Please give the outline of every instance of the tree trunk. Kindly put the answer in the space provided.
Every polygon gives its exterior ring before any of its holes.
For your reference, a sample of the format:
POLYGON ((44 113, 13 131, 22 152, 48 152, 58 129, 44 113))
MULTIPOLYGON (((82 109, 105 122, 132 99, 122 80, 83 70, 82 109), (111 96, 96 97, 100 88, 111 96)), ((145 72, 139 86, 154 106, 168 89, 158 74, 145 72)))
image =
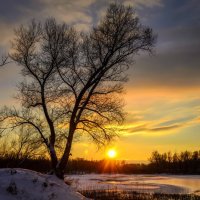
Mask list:
POLYGON ((64 179, 64 172, 68 162, 70 154, 73 138, 74 132, 75 132, 75 128, 71 128, 69 132, 69 134, 67 142, 64 153, 63 154, 60 160, 57 165, 56 170, 55 172, 57 177, 63 179, 64 179))
POLYGON ((58 163, 58 160, 54 149, 50 147, 49 152, 50 152, 51 162, 51 167, 54 171, 55 170, 58 163))

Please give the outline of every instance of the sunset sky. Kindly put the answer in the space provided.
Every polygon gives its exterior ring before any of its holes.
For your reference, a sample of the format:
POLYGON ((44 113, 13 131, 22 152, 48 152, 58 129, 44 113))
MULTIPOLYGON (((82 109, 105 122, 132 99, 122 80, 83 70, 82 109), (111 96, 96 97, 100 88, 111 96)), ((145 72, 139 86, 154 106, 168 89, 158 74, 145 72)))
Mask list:
MULTIPOLYGON (((158 36, 156 45, 154 55, 141 55, 135 58, 135 64, 129 69, 129 81, 125 85, 126 92, 124 93, 125 109, 127 116, 125 123, 120 127, 121 131, 121 136, 109 146, 117 150, 117 159, 133 161, 144 161, 148 159, 152 151, 157 150, 161 152, 169 151, 178 152, 185 150, 198 150, 200 146, 200 13, 200 5, 199 0, 121 0, 122 3, 134 6, 137 14, 143 24, 151 27, 158 36)), ((21 24, 28 23, 32 18, 43 20, 49 17, 54 17, 59 21, 68 23, 75 26, 78 30, 87 31, 98 22, 99 18, 103 15, 110 1, 105 0, 18 0, 0 0, 0 54, 8 52, 14 35, 13 29, 21 24)), ((15 91, 15 85, 21 78, 19 66, 12 63, 0 69, 0 105, 16 105, 15 101, 12 97, 15 91)), ((83 157, 89 159, 103 159, 106 155, 106 148, 99 150, 92 144, 85 139, 74 144, 72 151, 73 157, 83 157)))

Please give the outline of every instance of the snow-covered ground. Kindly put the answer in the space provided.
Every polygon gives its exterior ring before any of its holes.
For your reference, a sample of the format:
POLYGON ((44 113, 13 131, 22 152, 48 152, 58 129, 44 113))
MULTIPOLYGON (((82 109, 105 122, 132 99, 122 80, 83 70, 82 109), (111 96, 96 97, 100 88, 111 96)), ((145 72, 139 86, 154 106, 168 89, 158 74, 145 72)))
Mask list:
POLYGON ((141 192, 154 193, 154 192, 159 193, 171 193, 182 194, 191 193, 200 194, 200 175, 189 176, 167 175, 134 175, 112 174, 88 174, 84 175, 70 175, 65 177, 73 182, 72 186, 79 190, 96 189, 94 190, 103 189, 114 189, 129 190, 141 192))
POLYGON ((87 199, 80 194, 76 192, 76 190, 95 189, 116 189, 129 190, 141 192, 145 192, 180 193, 191 193, 200 194, 200 176, 191 176, 155 175, 134 175, 112 174, 114 175, 106 174, 102 174, 72 175, 68 175, 64 178, 69 182, 72 183, 72 186, 68 186, 61 180, 56 177, 51 175, 47 175, 35 172, 30 170, 20 169, 0 169, 0 200, 68 200, 83 200, 87 199))
POLYGON ((87 199, 67 185, 61 180, 56 177, 51 175, 47 175, 35 172, 30 170, 20 169, 0 169, 0 200, 83 200, 87 199))

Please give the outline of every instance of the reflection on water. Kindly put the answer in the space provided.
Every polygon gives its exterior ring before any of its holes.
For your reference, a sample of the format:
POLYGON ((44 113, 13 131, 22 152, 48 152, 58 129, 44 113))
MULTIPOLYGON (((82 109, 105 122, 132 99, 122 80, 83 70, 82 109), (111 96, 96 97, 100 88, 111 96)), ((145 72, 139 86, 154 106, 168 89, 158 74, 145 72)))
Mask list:
POLYGON ((87 189, 112 189, 129 190, 141 192, 145 192, 154 193, 154 192, 161 193, 177 193, 175 194, 191 193, 200 194, 200 176, 198 175, 185 176, 171 175, 134 175, 104 174, 98 175, 100 174, 88 174, 84 175, 71 175, 65 178, 73 180, 73 186, 77 188, 82 190, 87 189))

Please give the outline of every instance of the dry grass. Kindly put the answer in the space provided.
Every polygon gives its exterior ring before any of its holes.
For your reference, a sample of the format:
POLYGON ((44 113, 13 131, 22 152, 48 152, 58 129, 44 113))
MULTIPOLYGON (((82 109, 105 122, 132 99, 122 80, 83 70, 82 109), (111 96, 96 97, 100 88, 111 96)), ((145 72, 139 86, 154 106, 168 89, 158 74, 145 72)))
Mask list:
POLYGON ((88 198, 90 198, 96 200, 200 200, 200 196, 195 195, 191 194, 169 194, 153 193, 155 194, 140 193, 133 191, 112 190, 83 190, 79 192, 88 198))

